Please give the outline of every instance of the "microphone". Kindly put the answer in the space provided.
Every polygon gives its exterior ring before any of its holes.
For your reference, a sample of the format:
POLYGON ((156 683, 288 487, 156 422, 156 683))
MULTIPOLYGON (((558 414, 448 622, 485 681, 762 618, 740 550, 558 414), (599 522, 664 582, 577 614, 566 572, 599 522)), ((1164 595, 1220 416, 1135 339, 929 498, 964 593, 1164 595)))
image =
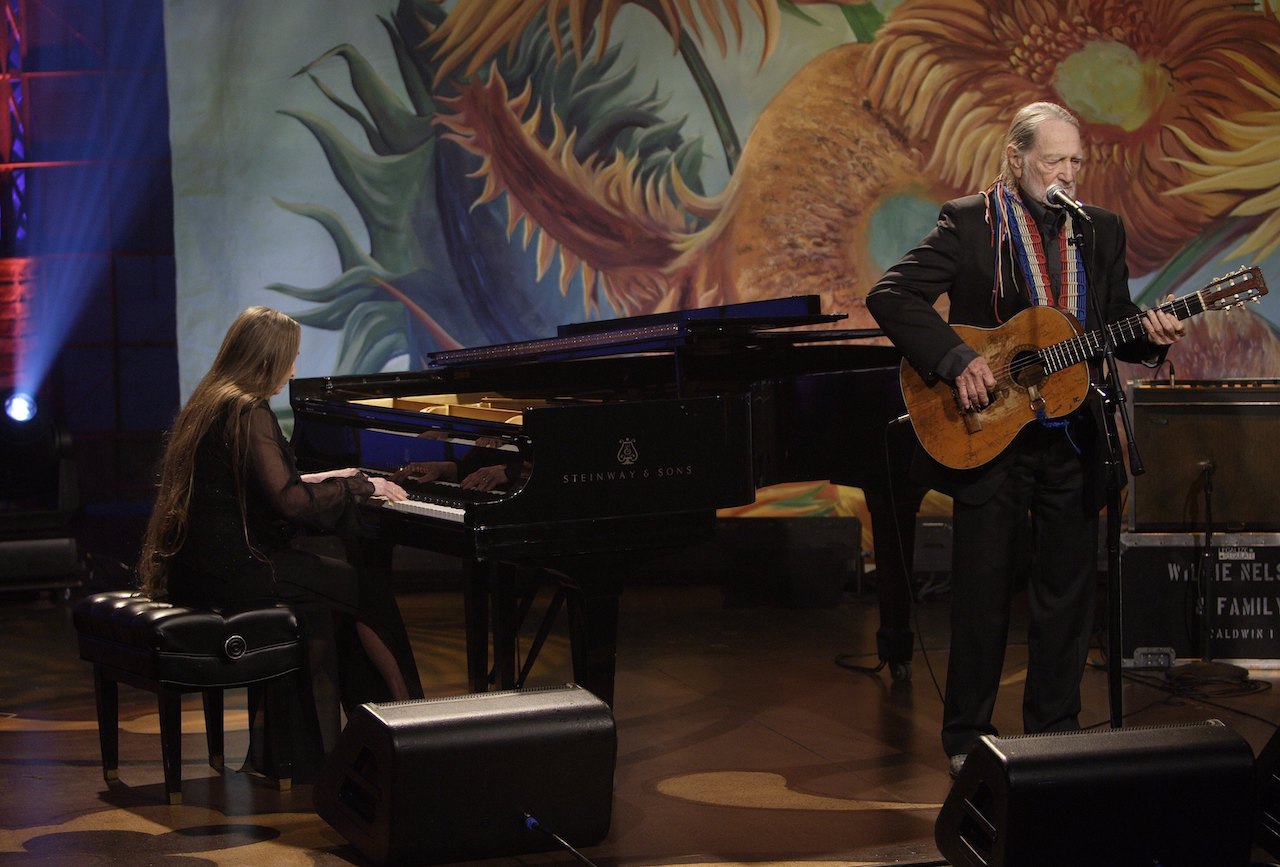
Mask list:
POLYGON ((1086 222, 1092 223, 1092 219, 1085 212, 1081 203, 1071 198, 1060 184, 1052 184, 1046 190, 1045 196, 1048 203, 1058 205, 1067 209, 1086 222))

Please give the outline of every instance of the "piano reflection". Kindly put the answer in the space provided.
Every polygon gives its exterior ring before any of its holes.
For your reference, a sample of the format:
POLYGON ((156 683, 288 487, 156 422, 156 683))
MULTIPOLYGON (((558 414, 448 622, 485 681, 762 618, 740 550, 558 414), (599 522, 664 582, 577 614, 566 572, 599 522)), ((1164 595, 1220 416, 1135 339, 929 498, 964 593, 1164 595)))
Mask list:
POLYGON ((512 570, 547 570, 559 578, 559 596, 567 605, 575 681, 612 704, 619 593, 638 552, 679 546, 711 536, 717 508, 750 504, 758 487, 786 481, 823 480, 859 487, 867 493, 878 550, 909 551, 919 492, 902 491, 899 512, 911 516, 901 541, 892 535, 893 490, 906 484, 910 426, 890 424, 905 411, 897 382, 899 355, 893 348, 865 342, 880 332, 829 328, 844 316, 822 314, 818 296, 794 297, 562 326, 552 338, 432 353, 426 370, 296 379, 289 386, 294 419, 293 445, 303 472, 347 466, 390 475, 411 464, 410 502, 385 504, 381 524, 395 542, 464 557, 470 566, 466 586, 469 682, 474 691, 488 688, 488 638, 492 629, 496 678, 500 689, 520 686, 537 645, 518 676, 515 667, 516 616, 512 570), (466 482, 477 471, 489 474, 488 484, 466 482))

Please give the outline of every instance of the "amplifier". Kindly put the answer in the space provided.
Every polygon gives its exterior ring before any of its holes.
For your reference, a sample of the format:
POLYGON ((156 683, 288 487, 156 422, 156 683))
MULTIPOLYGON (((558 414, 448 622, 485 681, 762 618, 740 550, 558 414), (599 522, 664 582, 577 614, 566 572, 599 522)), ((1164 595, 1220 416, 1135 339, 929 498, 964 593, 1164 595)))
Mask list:
POLYGON ((1212 533, 1206 550, 1203 533, 1125 533, 1121 535, 1122 625, 1122 664, 1141 667, 1172 665, 1177 659, 1206 658, 1255 661, 1280 659, 1280 533, 1212 533), (1199 584, 1207 576, 1211 603, 1209 653, 1204 654, 1199 584))
POLYGON ((1130 401, 1135 438, 1146 472, 1133 477, 1129 496, 1131 528, 1136 531, 1280 531, 1280 509, 1275 508, 1274 492, 1280 485, 1280 464, 1269 450, 1280 438, 1280 380, 1230 380, 1226 381, 1191 381, 1175 384, 1140 382, 1132 384, 1130 401))

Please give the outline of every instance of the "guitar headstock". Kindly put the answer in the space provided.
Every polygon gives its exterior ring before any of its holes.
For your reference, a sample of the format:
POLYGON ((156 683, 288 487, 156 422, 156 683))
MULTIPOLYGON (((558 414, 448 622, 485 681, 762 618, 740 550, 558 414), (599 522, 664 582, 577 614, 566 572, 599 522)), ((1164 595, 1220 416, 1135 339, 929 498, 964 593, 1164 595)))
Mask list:
POLYGON ((1256 301, 1268 291, 1261 269, 1256 266, 1243 266, 1238 269, 1214 280, 1199 292, 1205 310, 1227 310, 1249 301, 1256 301))

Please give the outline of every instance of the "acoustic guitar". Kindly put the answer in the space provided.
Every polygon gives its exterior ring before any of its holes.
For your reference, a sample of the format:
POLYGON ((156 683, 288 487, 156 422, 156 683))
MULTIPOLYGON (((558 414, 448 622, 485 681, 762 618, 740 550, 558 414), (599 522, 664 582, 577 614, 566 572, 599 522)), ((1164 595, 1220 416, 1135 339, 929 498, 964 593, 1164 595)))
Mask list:
MULTIPOLYGON (((900 367, 900 383, 909 417, 922 447, 939 463, 955 469, 977 468, 1001 455, 1022 428, 1033 421, 1062 418, 1077 409, 1086 399, 1091 383, 1088 361, 1103 355, 1106 343, 1101 329, 1085 333, 1077 318, 1057 308, 1037 306, 1023 310, 999 327, 952 326, 965 342, 986 359, 997 381, 996 397, 985 409, 967 411, 961 408, 958 393, 947 381, 929 384, 904 360, 900 367)), ((1211 282, 1202 290, 1159 304, 1158 309, 1184 320, 1208 310, 1226 310, 1265 295, 1268 291, 1259 267, 1243 267, 1211 282)), ((1140 314, 1105 326, 1115 346, 1132 341, 1144 335, 1140 314)))

